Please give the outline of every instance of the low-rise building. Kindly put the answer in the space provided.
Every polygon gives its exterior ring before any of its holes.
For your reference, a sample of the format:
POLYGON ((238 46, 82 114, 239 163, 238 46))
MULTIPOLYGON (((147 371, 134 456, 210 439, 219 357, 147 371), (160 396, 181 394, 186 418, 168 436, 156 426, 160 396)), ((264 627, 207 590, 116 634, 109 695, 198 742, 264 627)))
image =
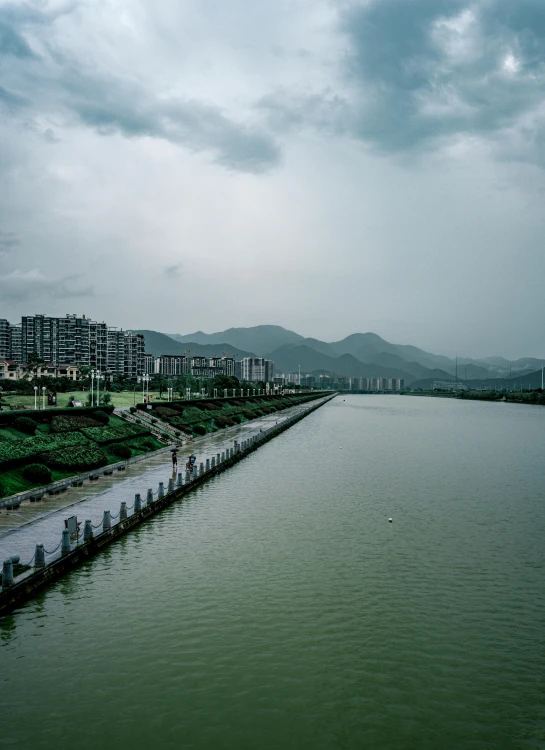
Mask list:
POLYGON ((24 377, 26 370, 26 366, 22 365, 11 359, 2 359, 0 362, 0 380, 9 380, 16 381, 24 377))
MULTIPOLYGON (((65 377, 75 381, 79 379, 80 372, 77 365, 55 365, 51 363, 44 363, 37 368, 36 373, 36 377, 40 378, 45 377, 60 378, 65 377)), ((26 377, 30 380, 34 379, 34 372, 30 372, 27 364, 18 363, 14 360, 4 359, 0 361, 0 380, 11 380, 15 381, 20 380, 26 377)))

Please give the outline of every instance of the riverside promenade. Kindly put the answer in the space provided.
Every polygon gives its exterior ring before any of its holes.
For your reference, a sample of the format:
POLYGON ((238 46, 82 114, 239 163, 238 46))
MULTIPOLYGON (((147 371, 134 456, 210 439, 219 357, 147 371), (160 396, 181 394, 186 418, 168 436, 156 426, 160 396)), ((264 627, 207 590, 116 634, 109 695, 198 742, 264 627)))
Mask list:
MULTIPOLYGON (((166 493, 169 479, 173 478, 171 456, 170 452, 150 459, 152 465, 145 467, 140 462, 138 475, 117 480, 107 489, 46 514, 17 528, 9 530, 0 535, 0 559, 18 555, 22 564, 32 562, 37 543, 44 545, 46 566, 60 557, 59 546, 65 519, 75 514, 80 522, 91 519, 97 534, 101 534, 104 511, 110 511, 113 519, 118 516, 121 503, 125 503, 130 511, 136 493, 140 494, 144 505, 148 489, 152 488, 156 493, 161 481, 166 493)), ((275 428, 281 429, 283 423, 289 423, 320 406, 332 397, 331 395, 312 402, 287 409, 282 413, 275 413, 194 442, 188 447, 197 457, 197 466, 204 464, 207 471, 214 466, 218 454, 228 456, 230 450, 232 463, 232 448, 234 440, 250 449, 275 428)), ((185 477, 185 457, 183 453, 179 458, 178 471, 185 477)), ((198 479, 204 478, 200 470, 198 479)))

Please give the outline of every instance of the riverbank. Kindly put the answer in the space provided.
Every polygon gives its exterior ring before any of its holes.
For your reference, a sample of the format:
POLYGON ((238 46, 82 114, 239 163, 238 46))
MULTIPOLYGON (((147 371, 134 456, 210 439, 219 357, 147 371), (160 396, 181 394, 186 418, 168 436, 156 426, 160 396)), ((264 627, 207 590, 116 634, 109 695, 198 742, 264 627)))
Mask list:
POLYGON ((472 400, 502 402, 536 405, 545 405, 545 392, 539 390, 535 391, 521 391, 517 392, 493 391, 471 391, 449 392, 433 391, 411 392, 405 392, 401 395, 410 396, 416 396, 440 398, 451 398, 463 400, 472 400))
MULTIPOLYGON (((333 398, 335 393, 316 401, 265 430, 260 430, 236 446, 199 463, 198 475, 192 479, 182 472, 178 476, 176 486, 171 478, 167 491, 165 482, 160 482, 157 493, 148 488, 146 501, 144 487, 137 497, 142 497, 143 508, 139 508, 139 500, 135 500, 132 507, 134 513, 128 514, 127 501, 122 502, 121 510, 117 515, 119 521, 109 526, 110 511, 105 511, 102 521, 94 527, 89 519, 89 528, 101 529, 96 536, 86 537, 81 544, 78 538, 75 544, 68 544, 66 549, 49 554, 44 566, 38 555, 38 549, 28 564, 29 568, 16 579, 13 585, 0 588, 0 616, 31 596, 39 589, 48 584, 99 551, 105 546, 165 507, 244 458, 264 443, 276 436, 333 398)), ((41 548, 47 556, 47 551, 42 544, 41 548)), ((26 566, 25 558, 21 561, 26 566)))

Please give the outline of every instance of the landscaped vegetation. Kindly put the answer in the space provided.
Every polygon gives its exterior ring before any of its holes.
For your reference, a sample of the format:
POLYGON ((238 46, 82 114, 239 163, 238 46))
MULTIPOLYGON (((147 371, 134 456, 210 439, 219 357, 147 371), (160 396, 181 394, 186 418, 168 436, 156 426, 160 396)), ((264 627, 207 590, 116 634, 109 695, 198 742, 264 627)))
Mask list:
MULTIPOLYGON (((201 436, 237 424, 269 414, 315 399, 322 394, 315 393, 301 395, 295 394, 280 396, 268 396, 194 401, 190 402, 178 401, 171 401, 168 406, 154 405, 152 413, 157 415, 162 420, 186 435, 201 436)), ((139 405, 139 409, 145 409, 145 405, 139 405)))
POLYGON ((81 473, 158 449, 163 446, 146 427, 129 424, 112 413, 113 406, 99 409, 65 409, 33 411, 23 417, 16 412, 0 412, 0 497, 4 497, 81 473))

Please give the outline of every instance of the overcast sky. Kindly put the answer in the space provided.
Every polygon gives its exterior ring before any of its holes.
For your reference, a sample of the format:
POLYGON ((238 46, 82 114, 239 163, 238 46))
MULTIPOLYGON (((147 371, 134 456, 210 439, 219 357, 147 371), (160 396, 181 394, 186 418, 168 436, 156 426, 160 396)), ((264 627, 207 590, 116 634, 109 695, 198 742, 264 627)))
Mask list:
POLYGON ((78 312, 117 326, 185 333, 272 322, 327 341, 355 332, 373 331, 389 340, 451 355, 545 356, 545 1, 541 0, 36 0, 0 1, 0 316, 16 321, 22 314, 78 312))

